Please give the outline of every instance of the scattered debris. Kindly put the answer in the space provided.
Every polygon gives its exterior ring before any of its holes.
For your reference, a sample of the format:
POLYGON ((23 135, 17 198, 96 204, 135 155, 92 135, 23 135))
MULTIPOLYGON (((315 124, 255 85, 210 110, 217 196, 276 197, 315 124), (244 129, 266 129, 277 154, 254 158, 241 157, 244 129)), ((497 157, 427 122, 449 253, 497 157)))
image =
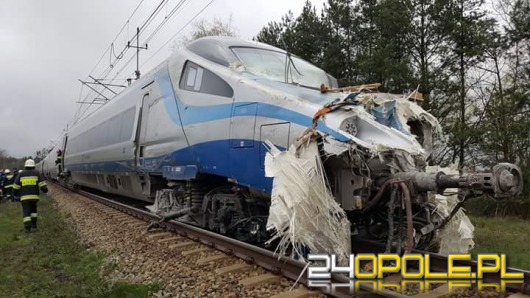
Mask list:
MULTIPOLYGON (((422 101, 422 94, 416 91, 404 96, 370 91, 378 86, 354 86, 336 100, 325 105, 315 113, 312 124, 298 140, 301 144, 286 151, 280 151, 270 141, 265 142, 269 151, 265 159, 266 177, 273 177, 272 197, 267 229, 276 231, 270 242, 281 239, 277 249, 281 255, 287 254, 290 247, 294 249, 294 255, 303 256, 306 251, 335 254, 344 260, 350 253, 350 228, 353 223, 357 231, 359 223, 347 216, 367 216, 359 222, 371 222, 369 226, 380 232, 379 238, 389 238, 386 245, 400 251, 406 242, 405 252, 410 251, 413 239, 422 243, 424 249, 433 239, 435 250, 441 254, 466 253, 473 247, 473 226, 464 212, 460 209, 452 216, 452 211, 458 203, 458 189, 447 189, 452 195, 434 194, 437 188, 435 176, 441 169, 432 167, 426 170, 426 159, 433 151, 433 134, 441 134, 441 127, 436 118, 417 105, 416 101, 422 101), (425 226, 413 233, 411 224, 407 225, 407 235, 402 237, 404 226, 400 218, 394 226, 390 220, 389 233, 381 232, 385 222, 380 220, 382 210, 389 209, 389 217, 394 218, 394 210, 399 218, 404 216, 397 205, 388 205, 388 192, 382 179, 374 185, 374 177, 383 177, 388 183, 394 177, 395 183, 403 186, 410 195, 408 188, 412 187, 413 198, 407 199, 418 206, 428 206, 422 214, 416 214, 418 220, 425 221, 425 226), (349 141, 343 141, 316 129, 321 122, 338 128, 349 141), (387 198, 383 200, 374 199, 372 188, 379 189, 379 197, 385 192, 387 198), (421 192, 414 188, 414 183, 407 180, 419 182, 421 192), (373 216, 367 210, 375 205, 379 207, 371 210, 373 216), (400 235, 397 240, 391 238, 393 234, 400 235), (319 148, 316 139, 321 140, 319 148)), ((448 174, 459 174, 456 170, 443 169, 448 174)), ((323 92, 343 92, 346 90, 331 90, 324 88, 323 92)), ((407 214, 407 220, 412 222, 412 214, 407 214)), ((368 234, 373 234, 369 227, 361 227, 367 229, 368 234)))
MULTIPOLYGON (((460 209, 456 213, 443 229, 436 234, 433 240, 433 245, 439 246, 438 253, 443 255, 468 253, 474 247, 473 234, 475 228, 466 214, 464 209, 460 209)), ((433 216, 437 216, 441 221, 448 217, 453 209, 459 203, 458 194, 458 189, 454 188, 445 190, 445 195, 440 194, 436 194, 430 197, 429 203, 433 208, 433 216)), ((458 174, 458 170, 453 167, 449 167, 441 168, 437 166, 427 167, 427 172, 435 173, 441 171, 448 174, 458 174)))
POLYGON ((267 177, 273 177, 273 186, 270 213, 267 225, 268 230, 275 228, 275 233, 269 242, 280 239, 280 243, 277 249, 280 255, 285 255, 292 244, 295 255, 304 257, 305 247, 310 251, 334 253, 339 257, 339 262, 346 262, 350 253, 350 224, 343 209, 336 201, 326 185, 324 170, 316 142, 312 139, 297 148, 292 145, 288 151, 281 151, 270 142, 266 141, 269 151, 265 159, 265 171, 267 177))

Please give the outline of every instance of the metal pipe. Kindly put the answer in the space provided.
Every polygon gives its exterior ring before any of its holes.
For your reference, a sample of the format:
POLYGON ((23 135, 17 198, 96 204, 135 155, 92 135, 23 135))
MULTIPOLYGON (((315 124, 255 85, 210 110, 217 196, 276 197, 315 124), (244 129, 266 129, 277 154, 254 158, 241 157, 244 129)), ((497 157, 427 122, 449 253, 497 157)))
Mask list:
POLYGON ((410 193, 410 192, 407 185, 403 182, 399 182, 399 185, 402 191, 403 195, 403 199, 405 203, 406 214, 407 232, 407 237, 405 250, 405 254, 408 254, 412 252, 413 244, 413 230, 412 209, 410 193))
POLYGON ((391 179, 384 182, 382 186, 380 187, 378 191, 370 201, 368 201, 363 210, 362 213, 364 213, 368 211, 372 208, 380 201, 385 190, 389 185, 398 181, 398 180, 391 179))
POLYGON ((198 208, 192 207, 189 208, 185 208, 169 214, 163 215, 161 221, 167 221, 181 217, 190 213, 191 212, 196 212, 198 208))
POLYGON ((388 215, 389 229, 385 253, 390 253, 394 236, 394 221, 393 223, 394 211, 395 205, 394 204, 396 195, 397 188, 396 190, 395 185, 392 189, 391 195, 389 203, 389 210, 388 215))
POLYGON ((491 173, 471 173, 463 175, 447 175, 443 172, 433 173, 414 171, 395 173, 392 177, 410 182, 414 192, 441 191, 447 188, 454 188, 469 189, 481 191, 494 195, 495 198, 503 198, 516 195, 521 194, 523 187, 522 171, 515 165, 507 163, 501 163, 494 166, 491 173))

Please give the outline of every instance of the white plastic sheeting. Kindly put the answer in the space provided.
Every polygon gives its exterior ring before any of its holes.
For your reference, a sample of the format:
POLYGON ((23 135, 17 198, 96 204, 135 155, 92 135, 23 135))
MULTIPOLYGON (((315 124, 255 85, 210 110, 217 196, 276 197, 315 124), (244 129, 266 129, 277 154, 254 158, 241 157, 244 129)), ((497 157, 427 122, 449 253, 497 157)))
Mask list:
POLYGON ((281 256, 287 254, 291 246, 296 254, 303 256, 301 247, 305 247, 314 253, 331 253, 336 254, 342 264, 348 259, 351 250, 350 243, 350 224, 344 211, 334 199, 325 182, 325 176, 316 142, 310 141, 301 145, 297 149, 292 145, 288 151, 281 151, 270 142, 266 141, 269 151, 265 158, 265 173, 267 177, 273 177, 273 185, 270 212, 267 225, 268 229, 275 229, 275 233, 269 242, 280 239, 277 251, 281 256))
MULTIPOLYGON (((434 240, 434 241, 439 243, 439 253, 443 255, 464 253, 468 253, 474 246, 473 236, 474 227, 467 215, 465 214, 464 209, 460 209, 444 228, 444 229, 438 232, 434 240)), ((458 189, 446 189, 444 193, 450 193, 450 195, 443 195, 437 194, 431 198, 429 203, 433 205, 435 214, 442 220, 448 216, 458 202, 458 189)), ((459 174, 456 169, 450 168, 428 167, 426 172, 435 172, 442 171, 447 174, 459 174)))

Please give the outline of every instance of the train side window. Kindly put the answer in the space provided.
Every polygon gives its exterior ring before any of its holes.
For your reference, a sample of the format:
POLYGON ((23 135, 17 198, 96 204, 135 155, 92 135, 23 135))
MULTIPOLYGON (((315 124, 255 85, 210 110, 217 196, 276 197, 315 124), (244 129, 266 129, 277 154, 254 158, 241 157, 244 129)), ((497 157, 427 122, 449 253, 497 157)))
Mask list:
POLYGON ((183 75, 180 81, 180 88, 185 90, 192 91, 226 97, 233 97, 233 90, 231 86, 220 77, 208 70, 189 61, 187 61, 184 67, 183 75))
POLYGON ((109 134, 108 139, 109 143, 115 143, 119 141, 121 127, 120 126, 121 114, 117 114, 119 115, 115 116, 108 120, 108 136, 109 134))
POLYGON ((136 112, 136 108, 134 107, 129 109, 122 113, 121 122, 120 138, 119 136, 120 141, 129 141, 132 135, 134 123, 136 112))

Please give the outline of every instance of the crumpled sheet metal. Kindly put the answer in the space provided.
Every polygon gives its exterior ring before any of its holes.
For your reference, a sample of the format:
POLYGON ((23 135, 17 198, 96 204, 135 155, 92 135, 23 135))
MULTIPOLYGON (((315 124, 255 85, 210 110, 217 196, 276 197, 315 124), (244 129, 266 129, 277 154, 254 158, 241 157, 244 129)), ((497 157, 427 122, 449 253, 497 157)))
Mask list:
MULTIPOLYGON (((467 254, 474 246, 474 227, 469 218, 465 213, 464 209, 461 208, 449 222, 444 229, 438 232, 434 239, 434 243, 439 243, 439 253, 443 255, 456 254, 467 254)), ((446 189, 445 193, 451 193, 451 195, 443 195, 437 194, 430 199, 429 204, 433 205, 435 214, 442 219, 442 220, 448 216, 458 202, 458 189, 446 189)), ((447 174, 459 174, 455 168, 441 168, 436 166, 434 167, 427 167, 427 172, 437 172, 442 171, 447 174)))
POLYGON ((267 225, 268 229, 275 229, 275 233, 269 242, 280 239, 277 251, 280 256, 288 253, 291 246, 295 253, 303 257, 302 247, 307 247, 311 253, 331 253, 336 254, 341 264, 347 262, 351 250, 350 237, 350 224, 344 211, 334 199, 325 182, 325 176, 316 142, 312 141, 301 145, 298 150, 292 145, 288 151, 281 151, 270 142, 266 141, 269 151, 265 158, 265 173, 267 177, 273 177, 273 185, 270 212, 267 225))
MULTIPOLYGON (((398 95, 383 93, 360 93, 355 95, 354 99, 357 104, 353 106, 349 105, 341 107, 341 110, 350 112, 361 120, 371 124, 378 128, 381 133, 407 140, 408 144, 401 144, 391 141, 391 138, 367 138, 361 139, 355 136, 348 134, 349 137, 358 145, 368 149, 375 155, 384 150, 403 150, 415 155, 429 155, 417 141, 415 136, 410 133, 410 129, 406 123, 410 120, 418 120, 425 121, 431 125, 435 131, 442 131, 436 118, 416 104, 398 95), (375 114, 380 115, 386 115, 392 119, 378 119, 375 114), (392 107, 387 110, 383 107, 392 107)), ((352 100, 351 98, 352 94, 344 94, 342 101, 352 100)), ((341 130, 341 132, 347 134, 346 132, 341 130)))
POLYGON ((434 116, 412 101, 408 100, 408 98, 393 94, 379 93, 367 93, 363 94, 359 94, 355 99, 366 108, 370 109, 370 107, 377 106, 387 105, 395 101, 397 105, 395 109, 397 117, 403 126, 406 126, 406 123, 411 120, 420 120, 429 123, 437 133, 441 133, 441 126, 438 121, 434 116))

